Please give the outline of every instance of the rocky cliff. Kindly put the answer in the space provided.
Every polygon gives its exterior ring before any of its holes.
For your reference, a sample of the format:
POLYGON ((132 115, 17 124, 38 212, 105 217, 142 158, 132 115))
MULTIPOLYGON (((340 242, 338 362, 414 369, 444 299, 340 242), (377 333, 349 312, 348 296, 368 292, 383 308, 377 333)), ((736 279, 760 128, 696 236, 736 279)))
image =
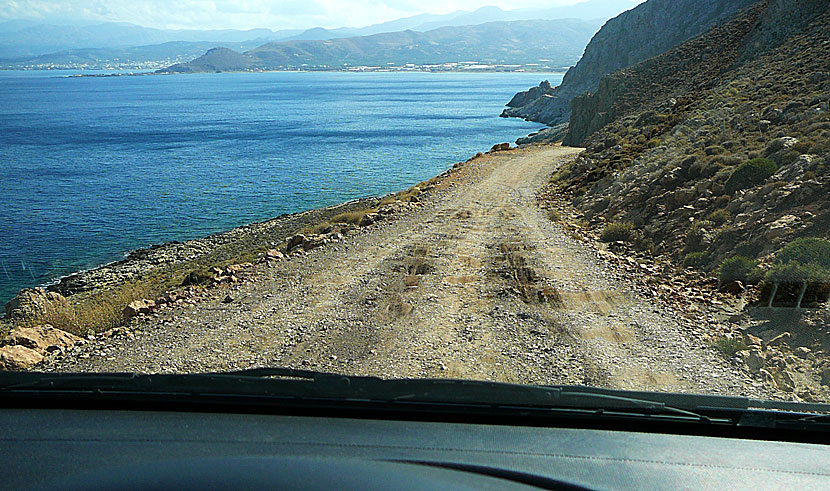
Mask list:
MULTIPOLYGON (((596 93, 575 98, 567 142, 588 147, 574 163, 554 176, 549 196, 566 197, 583 216, 588 228, 626 231, 617 237, 645 253, 671 258, 681 264, 714 274, 723 273, 726 262, 742 255, 746 265, 773 266, 781 250, 798 238, 830 238, 830 18, 830 4, 824 0, 768 0, 743 10, 736 18, 668 52, 603 78, 596 93)), ((809 294, 827 296, 830 283, 816 282, 809 294)), ((746 272, 741 280, 756 283, 760 276, 746 272)))
POLYGON ((595 91, 602 76, 660 54, 690 39, 731 18, 740 10, 754 3, 757 0, 650 0, 608 21, 591 40, 579 62, 567 72, 561 85, 551 90, 537 91, 538 98, 521 97, 522 105, 511 105, 501 114, 505 117, 517 117, 551 125, 567 122, 570 116, 570 104, 572 99, 582 94, 595 91))

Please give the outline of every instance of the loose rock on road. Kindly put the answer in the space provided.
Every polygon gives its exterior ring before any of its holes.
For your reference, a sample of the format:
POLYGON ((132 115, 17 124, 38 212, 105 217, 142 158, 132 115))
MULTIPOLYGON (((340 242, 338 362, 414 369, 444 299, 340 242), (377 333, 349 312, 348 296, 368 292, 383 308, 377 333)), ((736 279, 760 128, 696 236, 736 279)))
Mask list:
POLYGON ((279 262, 273 267, 257 266, 255 281, 217 289, 205 300, 134 320, 125 336, 94 340, 67 356, 49 362, 46 370, 79 371, 202 372, 265 366, 283 366, 359 375, 480 379, 520 383, 581 384, 614 388, 730 394, 767 398, 775 396, 769 387, 729 362, 690 329, 689 320, 658 300, 640 296, 605 263, 594 247, 571 238, 538 207, 535 196, 556 169, 581 150, 549 145, 492 153, 470 161, 421 207, 396 219, 371 225, 346 239, 279 262))

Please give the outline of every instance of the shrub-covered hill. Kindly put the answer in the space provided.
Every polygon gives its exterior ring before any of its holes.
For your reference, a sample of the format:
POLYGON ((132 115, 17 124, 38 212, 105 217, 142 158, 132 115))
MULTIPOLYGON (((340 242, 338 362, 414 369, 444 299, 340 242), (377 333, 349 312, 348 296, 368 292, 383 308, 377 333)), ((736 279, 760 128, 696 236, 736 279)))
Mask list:
POLYGON ((635 231, 630 240, 635 247, 713 272, 725 259, 738 255, 770 261, 788 243, 799 237, 830 237, 830 14, 826 0, 769 0, 743 11, 735 19, 662 55, 602 78, 598 92, 575 99, 567 143, 589 147, 569 166, 553 177, 551 193, 568 196, 590 225, 599 230, 611 222, 633 224, 635 231))

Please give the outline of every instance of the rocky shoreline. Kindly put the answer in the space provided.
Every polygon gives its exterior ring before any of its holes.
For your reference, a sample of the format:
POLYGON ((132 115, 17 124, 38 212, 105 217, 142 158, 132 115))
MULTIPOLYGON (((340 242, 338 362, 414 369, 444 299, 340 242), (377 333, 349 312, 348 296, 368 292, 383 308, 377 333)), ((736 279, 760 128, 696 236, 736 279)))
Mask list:
MULTIPOLYGON (((136 298, 123 299, 117 310, 121 313, 121 322, 129 318, 129 305, 135 300, 146 302, 149 295, 160 306, 171 292, 178 292, 179 300, 196 296, 200 287, 236 280, 238 275, 227 271, 238 265, 274 259, 279 254, 302 253, 320 245, 341 240, 350 232, 418 205, 419 195, 431 191, 435 186, 465 163, 459 162, 439 175, 405 190, 379 197, 365 197, 329 206, 283 215, 267 220, 244 225, 200 238, 183 241, 174 241, 130 251, 123 259, 69 274, 41 287, 23 289, 5 305, 5 315, 0 317, 0 334, 9 331, 12 325, 36 325, 40 320, 53 322, 56 315, 66 317, 65 312, 92 303, 99 302, 130 285, 161 277, 161 282, 153 280, 154 295, 146 293, 136 298)), ((58 323, 63 328, 83 334, 90 329, 83 327, 58 323)), ((502 143, 493 146, 486 154, 509 149, 510 143, 502 143)), ((480 152, 466 161, 469 162, 485 154, 480 152)), ((107 327, 118 326, 118 322, 107 327)))
POLYGON ((320 223, 335 215, 376 206, 381 198, 364 198, 331 206, 282 215, 265 221, 248 224, 201 238, 184 241, 173 241, 136 250, 129 252, 124 259, 67 275, 59 279, 56 283, 46 286, 46 290, 56 292, 66 296, 81 293, 86 293, 112 286, 122 281, 140 277, 167 266, 197 261, 207 256, 214 256, 218 252, 228 251, 223 256, 249 248, 276 247, 301 229, 320 223))

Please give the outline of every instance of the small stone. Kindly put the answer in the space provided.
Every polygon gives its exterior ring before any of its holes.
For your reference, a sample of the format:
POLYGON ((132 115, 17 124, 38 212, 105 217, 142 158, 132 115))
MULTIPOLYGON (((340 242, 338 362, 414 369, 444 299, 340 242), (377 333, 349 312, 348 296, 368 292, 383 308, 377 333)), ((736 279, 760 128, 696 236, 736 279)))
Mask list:
POLYGON ((795 355, 801 358, 807 358, 812 352, 813 351, 806 347, 797 347, 795 351, 795 355))
POLYGON ((229 293, 228 295, 226 295, 222 301, 222 303, 231 303, 235 300, 234 299, 229 293))
POLYGON ((766 343, 766 346, 779 346, 789 341, 792 337, 791 333, 787 332, 783 332, 766 343))
POLYGON ((777 385, 775 379, 771 373, 765 369, 761 368, 759 371, 759 375, 761 375, 763 379, 767 384, 776 385, 777 385))
POLYGON ((743 342, 748 346, 757 346, 759 347, 763 345, 763 340, 759 337, 749 334, 744 334, 743 338, 743 342))
POLYGON ((147 299, 132 301, 123 309, 122 314, 126 319, 128 319, 140 314, 149 314, 156 306, 155 301, 147 299))

